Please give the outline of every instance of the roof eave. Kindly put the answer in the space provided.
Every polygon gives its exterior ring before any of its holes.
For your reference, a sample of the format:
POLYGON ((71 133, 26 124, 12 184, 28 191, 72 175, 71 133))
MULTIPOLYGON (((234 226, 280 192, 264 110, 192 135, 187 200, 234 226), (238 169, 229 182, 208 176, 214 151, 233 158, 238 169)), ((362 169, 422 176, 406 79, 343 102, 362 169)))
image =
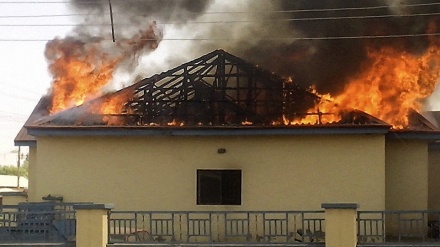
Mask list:
POLYGON ((354 134, 385 134, 389 132, 389 126, 377 125, 371 125, 367 126, 305 126, 283 127, 194 127, 149 127, 141 126, 119 127, 114 126, 62 127, 28 127, 29 134, 36 136, 255 136, 278 135, 331 135, 354 134))
POLYGON ((15 140, 14 143, 15 146, 20 146, 35 147, 37 145, 37 141, 35 140, 15 140))
POLYGON ((440 131, 427 131, 407 130, 390 130, 386 137, 390 139, 397 139, 414 140, 433 141, 440 140, 440 131))

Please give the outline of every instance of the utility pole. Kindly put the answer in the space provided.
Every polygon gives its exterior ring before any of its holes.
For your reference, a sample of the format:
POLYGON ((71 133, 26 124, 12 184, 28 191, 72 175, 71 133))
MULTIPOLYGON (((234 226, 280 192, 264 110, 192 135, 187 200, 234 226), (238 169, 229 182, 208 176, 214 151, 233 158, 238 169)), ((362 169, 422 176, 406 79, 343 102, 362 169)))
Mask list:
POLYGON ((112 35, 112 39, 114 43, 115 41, 115 36, 114 29, 113 16, 112 9, 111 0, 108 0, 110 13, 111 27, 112 35))
POLYGON ((20 165, 21 161, 20 163, 21 154, 21 150, 20 147, 21 149, 20 145, 18 148, 17 157, 17 188, 20 188, 20 165))

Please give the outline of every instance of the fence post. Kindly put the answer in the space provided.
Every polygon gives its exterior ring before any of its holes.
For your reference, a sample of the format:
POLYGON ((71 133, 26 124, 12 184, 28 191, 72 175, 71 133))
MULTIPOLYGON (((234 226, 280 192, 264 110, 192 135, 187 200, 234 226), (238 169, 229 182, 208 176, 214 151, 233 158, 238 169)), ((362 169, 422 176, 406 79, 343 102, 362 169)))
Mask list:
POLYGON ((113 208, 113 204, 75 204, 74 208, 76 212, 76 247, 106 247, 108 240, 108 211, 113 208))
POLYGON ((27 202, 27 193, 25 192, 1 192, 2 200, 2 205, 18 205, 18 204, 23 202, 27 202))
POLYGON ((356 247, 357 243, 357 225, 356 221, 358 204, 356 203, 323 203, 321 207, 325 209, 325 247, 356 247))

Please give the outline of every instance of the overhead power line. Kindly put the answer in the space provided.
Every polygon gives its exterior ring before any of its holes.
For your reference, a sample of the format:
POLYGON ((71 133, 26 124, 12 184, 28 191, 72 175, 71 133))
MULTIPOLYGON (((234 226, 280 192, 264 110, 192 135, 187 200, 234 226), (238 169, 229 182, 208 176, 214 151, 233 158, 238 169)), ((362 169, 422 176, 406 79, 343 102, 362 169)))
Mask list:
MULTIPOLYGON (((384 35, 376 35, 354 36, 332 36, 310 37, 295 37, 263 38, 258 40, 293 40, 291 41, 298 40, 327 40, 350 39, 367 39, 390 38, 414 37, 436 36, 440 36, 440 33, 425 33, 421 34, 406 34, 384 35)), ((192 41, 190 40, 199 41, 224 40, 238 40, 240 39, 228 38, 200 38, 178 39, 166 38, 161 40, 178 41, 192 41)), ((146 41, 150 40, 155 41, 152 39, 140 39, 146 41)))
POLYGON ((3 96, 11 97, 15 99, 21 99, 29 101, 33 101, 33 102, 38 100, 38 98, 32 98, 26 97, 19 95, 10 94, 5 92, 0 91, 0 94, 5 95, 3 96))
POLYGON ((14 112, 12 112, 0 111, 0 115, 11 117, 20 118, 26 118, 27 120, 28 116, 28 115, 21 114, 14 112))
MULTIPOLYGON (((276 41, 274 40, 282 41, 282 40, 286 41, 309 40, 332 40, 355 39, 375 39, 396 38, 415 37, 419 37, 440 36, 440 33, 421 33, 417 34, 401 34, 379 35, 375 35, 353 36, 331 36, 309 37, 278 37, 264 38, 260 38, 257 40, 266 41, 276 41)), ((241 40, 238 38, 214 38, 166 38, 160 40, 162 41, 228 41, 241 40)), ((46 42, 52 39, 1 39, 0 37, 0 42, 46 42)), ((152 39, 139 39, 139 41, 156 41, 158 40, 152 39)), ((112 38, 102 38, 105 40, 112 41, 112 38)))
MULTIPOLYGON (((360 7, 333 8, 329 9, 322 9, 323 10, 330 10, 335 11, 343 9, 348 10, 366 9, 389 8, 412 7, 425 6, 429 6, 439 4, 437 3, 431 3, 413 4, 409 4, 399 3, 399 5, 397 6, 381 5, 383 6, 360 7)), ((71 1, 0 1, 0 4, 67 4, 72 3, 71 1)), ((111 0, 114 2, 146 2, 173 1, 185 1, 183 0, 111 0)), ((83 1, 77 4, 84 5, 101 5, 108 4, 104 1, 99 2, 93 1, 83 1)), ((321 9, 317 9, 315 10, 299 10, 302 11, 320 11, 321 9)))
POLYGON ((11 18, 37 18, 44 17, 42 18, 53 17, 62 17, 79 16, 98 16, 98 14, 82 14, 78 13, 76 14, 56 14, 38 15, 14 15, 4 16, 0 16, 0 19, 11 18))
MULTIPOLYGON (((436 12, 434 13, 425 13, 413 14, 397 15, 398 14, 383 15, 354 16, 330 17, 321 17, 299 18, 274 19, 256 20, 233 20, 211 21, 199 21, 177 22, 157 22, 158 25, 165 25, 188 24, 222 24, 245 23, 250 23, 273 22, 283 22, 306 21, 311 21, 334 20, 357 19, 368 19, 383 18, 406 17, 433 16, 440 15, 440 12, 436 12)), ((7 27, 46 27, 66 27, 73 26, 71 27, 94 26, 110 26, 110 23, 100 23, 92 24, 88 23, 86 24, 0 24, 0 26, 7 27)), ((115 23, 114 26, 124 26, 133 25, 132 23, 115 23)))
MULTIPOLYGON (((62 4, 71 3, 71 1, 1 1, 0 4, 62 4)), ((94 4, 94 5, 98 4, 102 4, 103 3, 98 3, 94 1, 89 1, 91 2, 81 2, 81 4, 94 4)), ((129 0, 124 0, 127 1, 131 1, 129 0)), ((144 0, 140 0, 142 1, 144 0)))
MULTIPOLYGON (((404 7, 406 8, 411 7, 409 8, 418 7, 440 5, 440 3, 427 3, 423 4, 399 4, 399 6, 381 5, 382 6, 361 7, 347 7, 335 8, 313 9, 304 9, 288 10, 284 10, 264 11, 265 12, 286 13, 307 12, 319 12, 340 11, 346 11, 361 10, 365 10, 386 9, 396 9, 404 7)), ((231 12, 234 13, 250 13, 248 12, 231 12)), ((221 12, 207 12, 210 13, 223 13, 221 12)))
POLYGON ((37 96, 41 96, 41 93, 40 93, 36 91, 31 90, 27 88, 18 87, 18 86, 8 83, 2 82, 0 82, 0 86, 11 88, 14 88, 21 91, 25 92, 30 93, 37 96))
MULTIPOLYGON (((392 6, 386 5, 366 7, 349 7, 317 9, 303 9, 281 10, 255 11, 210 11, 202 13, 207 15, 216 14, 249 14, 272 13, 290 13, 313 12, 324 12, 347 11, 367 10, 403 8, 412 8, 432 6, 440 5, 440 3, 425 3, 423 4, 401 4, 398 6, 392 6)), ((108 15, 109 13, 87 13, 65 14, 58 14, 36 15, 18 15, 0 16, 0 18, 34 18, 45 17, 43 18, 52 17, 58 17, 81 16, 95 16, 108 15)), ((70 3, 68 2, 32 2, 35 3, 70 3)), ((95 4, 105 4, 103 3, 89 2, 95 4)), ((112 14, 117 15, 121 13, 115 12, 112 14)), ((0 4, 5 3, 9 3, 7 2, 0 2, 0 4)), ((31 3, 29 2, 19 2, 22 3, 31 3)))
POLYGON ((17 118, 1 116, 0 114, 1 119, 2 117, 2 123, 3 121, 8 122, 16 123, 19 122, 17 123, 22 123, 26 121, 28 119, 26 118, 17 118))

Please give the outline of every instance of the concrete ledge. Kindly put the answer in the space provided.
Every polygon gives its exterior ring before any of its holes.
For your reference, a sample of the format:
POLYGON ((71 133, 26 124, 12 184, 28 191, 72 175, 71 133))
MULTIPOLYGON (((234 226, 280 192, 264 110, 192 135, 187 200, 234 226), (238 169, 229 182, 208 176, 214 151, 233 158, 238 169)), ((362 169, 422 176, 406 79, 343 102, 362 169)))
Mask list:
POLYGON ((323 203, 321 206, 322 208, 327 209, 355 209, 359 208, 359 205, 356 203, 323 203))
POLYGON ((10 191, 12 192, 0 192, 0 195, 3 196, 27 196, 27 193, 25 192, 16 192, 10 191))
POLYGON ((108 204, 77 204, 73 205, 73 207, 75 210, 80 209, 104 209, 109 210, 114 208, 114 205, 110 203, 108 204))

